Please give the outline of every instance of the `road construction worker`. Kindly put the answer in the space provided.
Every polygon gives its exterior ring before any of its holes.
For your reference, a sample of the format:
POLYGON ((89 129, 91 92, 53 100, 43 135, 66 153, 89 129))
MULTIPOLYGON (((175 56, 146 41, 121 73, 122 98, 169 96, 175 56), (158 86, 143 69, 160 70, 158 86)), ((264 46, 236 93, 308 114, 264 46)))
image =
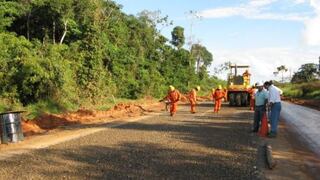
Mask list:
POLYGON ((250 81, 250 77, 251 75, 247 69, 243 74, 244 84, 247 85, 248 85, 250 81))
POLYGON ((213 100, 215 101, 214 112, 218 113, 221 109, 222 99, 225 98, 225 94, 223 90, 221 85, 219 85, 212 95, 213 100))
POLYGON ((253 112, 255 105, 255 94, 257 91, 256 87, 254 85, 248 88, 248 92, 250 96, 250 110, 252 110, 253 112))
POLYGON ((190 103, 191 108, 190 111, 192 113, 196 113, 196 108, 195 110, 197 99, 197 91, 201 90, 200 89, 200 86, 198 86, 194 88, 189 92, 188 96, 190 103))
POLYGON ((177 90, 176 90, 174 86, 170 85, 169 88, 169 90, 167 96, 165 97, 161 100, 159 101, 162 101, 167 100, 170 104, 170 116, 174 116, 177 111, 177 106, 179 99, 180 101, 181 96, 180 92, 177 90))

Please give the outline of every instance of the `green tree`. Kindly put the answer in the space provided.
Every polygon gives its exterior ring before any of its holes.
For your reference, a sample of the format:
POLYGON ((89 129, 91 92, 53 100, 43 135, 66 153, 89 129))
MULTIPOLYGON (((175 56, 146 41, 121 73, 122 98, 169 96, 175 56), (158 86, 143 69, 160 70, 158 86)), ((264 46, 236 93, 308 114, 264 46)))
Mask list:
POLYGON ((200 68, 203 66, 204 69, 206 70, 207 67, 212 63, 213 59, 213 57, 211 53, 203 46, 199 44, 193 44, 191 48, 191 53, 194 59, 196 59, 196 69, 198 74, 200 72, 200 68))
POLYGON ((282 80, 280 81, 284 82, 284 73, 288 71, 288 70, 285 65, 280 65, 282 66, 277 67, 277 71, 280 72, 281 72, 282 76, 282 80))
POLYGON ((0 32, 2 32, 8 27, 11 25, 15 18, 17 16, 21 13, 20 12, 19 10, 21 6, 20 7, 19 3, 10 1, 2 0, 0 0, 0 32))
POLYGON ((179 49, 182 48, 182 47, 184 44, 185 43, 184 28, 180 26, 176 26, 171 33, 172 37, 172 41, 171 42, 173 45, 179 49))
POLYGON ((303 64, 295 74, 294 74, 292 79, 291 82, 294 83, 309 82, 315 80, 317 77, 317 64, 311 63, 306 63, 308 64, 303 64))
POLYGON ((209 89, 216 83, 221 82, 215 77, 210 77, 207 68, 213 60, 211 53, 203 45, 194 45, 191 51, 182 48, 185 42, 184 29, 178 25, 172 31, 172 45, 168 45, 168 39, 161 34, 161 28, 169 26, 173 23, 168 20, 168 16, 162 16, 160 11, 144 11, 136 16, 124 14, 121 10, 122 6, 110 0, 14 0, 10 1, 0 0, 0 102, 4 99, 9 99, 11 103, 21 103, 25 105, 32 105, 39 102, 48 101, 64 106, 68 104, 79 106, 87 103, 94 104, 103 103, 112 96, 133 99, 145 96, 161 97, 166 93, 167 87, 170 83, 183 92, 187 92, 197 84, 209 89))

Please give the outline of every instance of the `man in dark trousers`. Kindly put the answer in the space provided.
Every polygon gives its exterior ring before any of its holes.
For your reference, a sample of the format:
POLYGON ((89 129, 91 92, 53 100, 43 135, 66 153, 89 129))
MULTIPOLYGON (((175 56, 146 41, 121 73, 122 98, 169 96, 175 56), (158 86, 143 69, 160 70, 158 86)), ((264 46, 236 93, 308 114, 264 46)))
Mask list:
POLYGON ((264 89, 264 85, 260 82, 256 83, 256 88, 257 86, 258 90, 254 95, 255 104, 254 113, 254 121, 253 128, 252 132, 256 132, 255 133, 259 131, 260 123, 262 120, 263 116, 266 112, 266 107, 268 100, 268 92, 264 89))

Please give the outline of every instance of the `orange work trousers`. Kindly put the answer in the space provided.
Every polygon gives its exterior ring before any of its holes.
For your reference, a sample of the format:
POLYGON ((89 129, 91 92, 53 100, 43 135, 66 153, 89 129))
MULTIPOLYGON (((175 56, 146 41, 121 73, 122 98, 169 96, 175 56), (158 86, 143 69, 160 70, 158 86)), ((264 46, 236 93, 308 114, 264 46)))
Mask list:
POLYGON ((173 116, 177 111, 177 107, 178 103, 171 103, 170 111, 170 115, 173 116))
POLYGON ((255 99, 250 99, 250 110, 254 110, 255 103, 255 99))
POLYGON ((196 111, 196 102, 192 100, 190 100, 190 107, 191 107, 190 111, 191 113, 195 113, 196 111))
POLYGON ((220 100, 215 100, 215 103, 214 112, 219 112, 221 108, 222 100, 223 99, 218 99, 220 100))

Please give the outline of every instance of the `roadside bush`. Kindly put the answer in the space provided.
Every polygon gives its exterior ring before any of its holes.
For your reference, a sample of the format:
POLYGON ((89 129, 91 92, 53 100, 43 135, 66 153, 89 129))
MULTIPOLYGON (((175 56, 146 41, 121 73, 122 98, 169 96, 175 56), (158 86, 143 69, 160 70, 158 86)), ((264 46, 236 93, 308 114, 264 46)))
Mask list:
POLYGON ((314 81, 312 82, 297 84, 293 84, 289 83, 285 84, 281 84, 279 85, 283 91, 284 92, 284 96, 288 97, 297 98, 317 99, 320 99, 320 82, 318 81, 314 81))

